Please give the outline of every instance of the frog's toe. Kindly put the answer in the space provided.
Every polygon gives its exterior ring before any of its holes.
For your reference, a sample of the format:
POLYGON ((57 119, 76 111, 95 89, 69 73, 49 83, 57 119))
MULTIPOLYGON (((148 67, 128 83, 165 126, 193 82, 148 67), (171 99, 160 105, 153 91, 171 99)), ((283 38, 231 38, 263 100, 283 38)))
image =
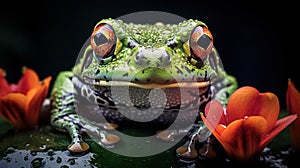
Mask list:
POLYGON ((189 130, 190 129, 180 129, 176 130, 160 130, 156 132, 157 138, 167 141, 171 141, 175 139, 175 138, 179 136, 183 136, 187 134, 188 134, 189 130))
POLYGON ((116 143, 120 141, 120 137, 116 135, 112 134, 104 134, 101 139, 101 143, 105 145, 111 145, 116 143))
POLYGON ((89 149, 89 145, 87 143, 83 142, 75 142, 77 143, 72 143, 68 145, 68 150, 75 153, 79 153, 87 151, 89 149))
POLYGON ((157 131, 157 134, 156 134, 158 138, 162 139, 166 141, 170 141, 174 139, 177 133, 176 131, 161 130, 157 131))
POLYGON ((197 150, 193 148, 189 148, 186 146, 182 146, 178 148, 177 148, 176 152, 177 156, 181 157, 179 158, 188 159, 196 159, 198 156, 197 150))
POLYGON ((178 157, 185 159, 196 159, 198 156, 198 152, 196 148, 196 143, 198 139, 196 135, 192 137, 190 141, 188 141, 182 146, 178 148, 177 148, 176 152, 178 157))
POLYGON ((203 147, 199 149, 199 152, 200 156, 201 156, 205 158, 216 158, 217 156, 217 154, 212 145, 213 143, 213 138, 209 137, 211 138, 208 138, 206 142, 203 146, 203 147))
POLYGON ((103 123, 103 128, 107 130, 113 130, 117 128, 119 126, 117 124, 113 123, 105 123, 104 125, 103 123))

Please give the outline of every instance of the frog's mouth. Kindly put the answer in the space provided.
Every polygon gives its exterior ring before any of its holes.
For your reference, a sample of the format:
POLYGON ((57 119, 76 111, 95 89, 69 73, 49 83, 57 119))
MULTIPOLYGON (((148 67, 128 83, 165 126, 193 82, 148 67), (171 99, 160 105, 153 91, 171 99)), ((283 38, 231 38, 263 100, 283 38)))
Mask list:
POLYGON ((201 99, 208 99, 204 95, 208 95, 209 89, 211 85, 210 81, 185 81, 174 83, 161 84, 159 83, 139 83, 124 81, 113 81, 97 80, 85 77, 84 76, 83 80, 96 95, 101 96, 101 94, 108 103, 105 104, 112 104, 121 106, 125 107, 129 107, 133 106, 139 108, 149 108, 150 106, 153 108, 165 108, 169 109, 178 108, 190 108, 202 103, 201 102, 201 99), (166 101, 164 105, 159 102, 166 101))
POLYGON ((212 82, 208 81, 186 81, 171 83, 164 84, 158 83, 139 83, 124 81, 119 81, 113 80, 115 81, 99 80, 93 79, 85 76, 84 79, 85 83, 86 83, 92 86, 102 86, 121 87, 133 87, 147 89, 155 89, 174 88, 206 88, 210 86, 212 82))

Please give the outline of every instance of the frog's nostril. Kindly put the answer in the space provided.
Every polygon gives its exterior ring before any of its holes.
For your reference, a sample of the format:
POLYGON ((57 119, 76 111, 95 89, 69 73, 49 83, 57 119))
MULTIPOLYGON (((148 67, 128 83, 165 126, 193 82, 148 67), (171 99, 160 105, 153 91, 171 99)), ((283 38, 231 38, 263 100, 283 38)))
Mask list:
POLYGON ((160 58, 159 56, 159 61, 165 66, 167 66, 171 64, 171 58, 169 54, 164 50, 163 49, 160 58))
POLYGON ((146 59, 144 52, 142 50, 138 52, 135 57, 135 62, 138 64, 143 64, 146 59))

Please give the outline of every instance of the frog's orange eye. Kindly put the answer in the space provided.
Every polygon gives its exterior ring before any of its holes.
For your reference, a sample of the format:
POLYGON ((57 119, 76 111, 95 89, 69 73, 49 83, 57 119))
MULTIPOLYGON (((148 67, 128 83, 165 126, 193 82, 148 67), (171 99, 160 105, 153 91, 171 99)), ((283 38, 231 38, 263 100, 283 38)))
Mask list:
POLYGON ((199 59, 204 60, 211 51, 213 46, 213 38, 211 32, 204 26, 199 26, 194 29, 189 41, 190 44, 189 44, 191 51, 191 55, 194 59, 198 60, 199 59))
POLYGON ((91 45, 96 55, 100 57, 100 59, 102 58, 106 58, 113 55, 114 53, 113 49, 114 50, 117 39, 115 33, 113 29, 110 25, 104 23, 100 24, 94 29, 94 30, 91 36, 91 45))

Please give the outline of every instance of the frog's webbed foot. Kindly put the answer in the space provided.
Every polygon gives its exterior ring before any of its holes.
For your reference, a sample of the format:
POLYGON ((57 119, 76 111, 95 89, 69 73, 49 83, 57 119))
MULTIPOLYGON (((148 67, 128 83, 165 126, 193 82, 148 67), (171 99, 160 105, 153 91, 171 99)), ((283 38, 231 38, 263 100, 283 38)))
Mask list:
POLYGON ((73 119, 73 122, 78 123, 78 124, 81 128, 81 131, 88 133, 88 135, 97 139, 99 139, 98 143, 103 146, 107 146, 112 145, 120 141, 120 139, 118 136, 108 132, 108 131, 113 130, 118 127, 118 125, 114 123, 95 123, 81 116, 77 116, 77 120, 73 119))
POLYGON ((61 131, 64 131, 69 133, 72 141, 71 142, 67 147, 69 151, 76 153, 84 152, 88 150, 89 149, 89 145, 85 142, 84 142, 80 133, 81 129, 79 124, 72 121, 72 118, 77 118, 76 115, 68 115, 70 116, 65 116, 61 118, 52 120, 51 123, 57 129, 61 131))
POLYGON ((74 139, 71 144, 69 144, 67 148, 68 148, 68 150, 75 153, 79 153, 87 151, 89 149, 89 145, 86 143, 81 139, 82 140, 78 139, 76 140, 74 139))
POLYGON ((176 150, 177 156, 185 160, 191 160, 196 159, 200 156, 208 158, 212 158, 216 156, 216 154, 211 145, 211 133, 208 128, 204 125, 202 121, 197 122, 199 123, 195 123, 194 127, 191 132, 188 136, 188 141, 183 145, 176 150))
POLYGON ((195 134, 194 134, 190 137, 192 138, 185 143, 185 144, 178 148, 177 148, 176 152, 177 156, 181 157, 179 158, 188 159, 194 159, 198 157, 198 153, 196 149, 196 143, 198 140, 198 136, 195 134))
POLYGON ((90 135, 100 137, 100 139, 99 143, 104 146, 111 145, 117 143, 120 139, 119 137, 113 134, 108 133, 106 130, 111 130, 115 129, 118 125, 111 123, 99 124, 95 124, 88 120, 76 114, 70 114, 68 115, 63 117, 56 120, 52 121, 52 125, 53 125, 58 129, 62 131, 67 131, 70 135, 71 139, 71 143, 67 147, 69 151, 76 153, 79 153, 87 151, 89 149, 89 145, 84 141, 81 135, 81 132, 86 132, 90 135))
POLYGON ((184 135, 188 133, 190 129, 188 128, 184 129, 180 129, 168 130, 161 130, 157 131, 157 138, 167 141, 173 141, 176 137, 184 135))
POLYGON ((103 146, 109 146, 114 144, 120 141, 120 137, 118 137, 118 136, 108 132, 108 130, 113 130, 118 127, 118 125, 114 123, 93 123, 88 120, 82 118, 81 120, 82 122, 82 130, 88 133, 89 133, 89 135, 93 137, 100 138, 100 140, 98 143, 103 146))

